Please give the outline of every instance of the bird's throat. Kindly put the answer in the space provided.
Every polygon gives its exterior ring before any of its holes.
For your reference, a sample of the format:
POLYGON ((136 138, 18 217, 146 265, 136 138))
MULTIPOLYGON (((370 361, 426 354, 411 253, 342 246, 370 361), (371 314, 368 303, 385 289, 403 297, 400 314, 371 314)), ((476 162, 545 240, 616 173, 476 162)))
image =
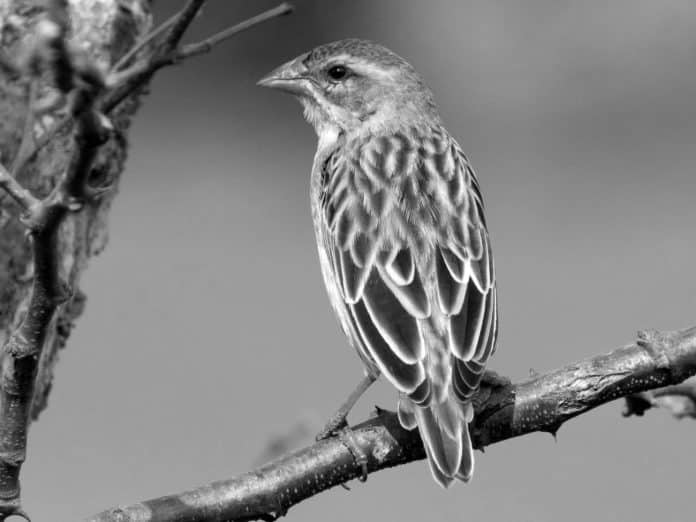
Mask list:
POLYGON ((334 125, 326 124, 320 126, 316 129, 318 138, 318 150, 321 151, 335 147, 339 138, 341 132, 340 128, 334 125))

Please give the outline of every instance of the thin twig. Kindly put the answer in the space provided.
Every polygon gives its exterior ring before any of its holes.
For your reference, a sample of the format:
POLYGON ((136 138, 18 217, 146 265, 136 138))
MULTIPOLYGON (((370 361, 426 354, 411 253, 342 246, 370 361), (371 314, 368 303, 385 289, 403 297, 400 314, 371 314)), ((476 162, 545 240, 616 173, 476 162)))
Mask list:
POLYGON ((34 141, 34 147, 25 154, 16 166, 16 172, 21 173, 30 161, 32 161, 42 149, 50 143, 62 132, 68 129, 74 122, 70 114, 63 116, 34 141))
POLYGON ((17 181, 4 166, 0 165, 0 189, 4 190, 11 197, 19 204, 23 211, 28 212, 38 205, 39 200, 36 198, 17 181))
POLYGON ((181 49, 177 54, 176 59, 181 60, 209 52, 214 46, 232 37, 241 32, 271 19, 292 13, 295 8, 290 4, 285 2, 273 8, 268 10, 226 29, 219 32, 202 41, 185 45, 181 49))
MULTIPOLYGON (((106 123, 104 117, 95 111, 96 100, 103 86, 97 68, 85 63, 76 68, 65 41, 67 4, 64 0, 54 0, 49 5, 50 18, 44 21, 44 49, 36 49, 38 55, 48 61, 47 66, 54 68, 53 75, 61 80, 58 84, 65 94, 72 90, 72 116, 77 123, 71 160, 63 176, 51 193, 42 200, 38 200, 27 191, 4 169, 0 170, 1 186, 24 208, 23 222, 27 228, 32 245, 34 276, 24 318, 8 337, 3 346, 2 367, 0 371, 0 521, 15 514, 28 518, 21 506, 19 474, 26 455, 27 435, 39 362, 59 306, 70 297, 70 290, 61 275, 62 261, 58 245, 59 229, 70 212, 80 210, 89 194, 87 180, 98 149, 104 141, 106 123)), ((29 105, 26 111, 33 111, 33 106, 29 105)))
MULTIPOLYGON (((539 431, 555 434, 563 423, 598 406, 630 394, 680 382, 696 373, 696 327, 684 330, 664 333, 652 331, 642 332, 635 344, 579 362, 517 384, 488 372, 475 400, 476 412, 472 432, 474 447, 481 448, 508 439, 539 431)), ((285 514, 289 508, 304 500, 361 475, 362 471, 349 449, 335 436, 290 454, 248 473, 176 495, 167 496, 108 510, 89 518, 87 522, 170 522, 178 519, 204 522, 274 520, 285 514)), ((353 428, 357 445, 368 458, 369 473, 425 458, 424 450, 417 430, 409 431, 402 428, 395 413, 379 410, 376 417, 353 428)))
POLYGON ((162 49, 163 54, 168 54, 177 48, 184 34, 203 6, 206 0, 188 0, 186 4, 179 14, 169 33, 163 42, 162 49))
MULTIPOLYGON (((28 191, 4 168, 0 168, 0 186, 23 208, 22 222, 26 225, 32 245, 33 263, 33 280, 24 315, 5 340, 0 371, 0 521, 14 514, 28 518, 21 505, 19 475, 26 453, 27 434, 39 362, 59 308, 71 295, 71 290, 61 271, 64 264, 59 246, 59 230, 69 214, 80 210, 95 192, 87 183, 95 157, 111 126, 105 115, 146 83, 157 70, 179 60, 180 40, 206 0, 190 0, 176 17, 135 46, 121 63, 125 64, 138 55, 138 51, 168 28, 167 36, 147 56, 122 73, 112 71, 111 76, 121 81, 109 83, 89 60, 76 54, 68 44, 69 23, 68 0, 48 0, 45 18, 36 25, 37 42, 30 54, 23 74, 50 69, 54 84, 70 102, 69 116, 61 118, 37 140, 28 152, 19 151, 14 167, 17 173, 36 157, 37 153, 61 132, 73 127, 72 154, 66 171, 54 189, 46 198, 39 200, 28 191)), ((254 18, 211 38, 205 45, 206 49, 244 29, 271 18, 267 15, 254 18)), ((10 62, 1 62, 0 67, 11 73, 15 70, 10 62)), ((28 114, 23 142, 28 143, 26 130, 33 118, 28 114)), ((28 110, 35 110, 35 94, 30 101, 28 110)))
MULTIPOLYGON (((152 57, 147 61, 137 62, 125 70, 112 72, 107 79, 107 83, 110 87, 110 91, 104 98, 102 109, 105 113, 109 113, 125 99, 148 82, 155 73, 161 68, 179 63, 187 58, 197 56, 210 50, 215 45, 224 41, 245 30, 277 17, 291 13, 294 9, 291 4, 285 2, 277 6, 239 23, 212 36, 200 42, 186 45, 179 49, 173 49, 168 52, 154 52, 152 57)), ((171 29, 174 31, 176 25, 171 29)))
POLYGON ((19 171, 19 167, 24 164, 24 158, 31 149, 33 142, 33 131, 35 120, 34 109, 37 100, 38 86, 36 80, 31 80, 28 86, 27 107, 21 141, 12 164, 11 169, 13 177, 17 177, 19 171))
MULTIPOLYGON (((244 30, 276 17, 290 13, 294 9, 291 4, 284 2, 278 6, 253 17, 217 34, 206 40, 183 47, 184 55, 180 56, 174 51, 164 55, 155 51, 150 59, 136 63, 124 70, 117 66, 107 77, 107 85, 109 89, 102 101, 101 109, 105 114, 109 114, 122 102, 147 83, 158 70, 190 57, 196 56, 207 51, 214 45, 244 30), (212 42, 208 42, 212 38, 216 39, 212 42), (201 46, 199 48, 190 46, 201 46)), ((18 169, 22 170, 28 162, 33 160, 39 152, 59 134, 69 128, 72 123, 70 115, 61 118, 56 123, 37 139, 34 147, 26 156, 18 169)), ((184 9, 175 16, 182 16, 184 9)))
POLYGON ((179 11, 166 20, 139 41, 122 57, 118 61, 112 68, 113 71, 120 71, 144 48, 155 40, 159 36, 176 22, 181 15, 181 12, 179 11))

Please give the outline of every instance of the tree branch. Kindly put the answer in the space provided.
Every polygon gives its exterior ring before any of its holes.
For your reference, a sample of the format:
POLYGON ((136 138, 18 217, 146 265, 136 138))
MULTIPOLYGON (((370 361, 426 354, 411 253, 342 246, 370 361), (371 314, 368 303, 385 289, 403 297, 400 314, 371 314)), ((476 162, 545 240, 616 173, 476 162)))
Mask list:
POLYGON ((188 28, 198 14, 206 0, 187 0, 186 4, 181 11, 164 41, 160 52, 168 53, 176 49, 188 28))
MULTIPOLYGON (((0 521, 14 514, 28 519, 21 506, 19 474, 26 455, 27 432, 32 416, 45 405, 57 351, 62 346, 84 298, 70 299, 79 294, 76 284, 86 259, 96 253, 104 225, 106 198, 96 199, 105 191, 88 185, 92 172, 121 172, 126 143, 123 127, 131 108, 122 101, 133 98, 159 68, 177 62, 182 48, 180 41, 206 0, 191 0, 170 20, 144 38, 138 38, 149 26, 149 11, 143 10, 136 24, 128 17, 137 11, 122 9, 113 0, 46 0, 39 9, 22 13, 17 19, 35 33, 33 39, 17 40, 12 56, 22 57, 19 64, 0 54, 0 72, 22 89, 21 112, 22 130, 11 171, 0 164, 0 191, 9 195, 21 208, 20 225, 12 224, 13 230, 22 231, 22 224, 31 242, 31 256, 26 248, 21 252, 31 280, 30 292, 16 290, 2 314, 16 320, 3 326, 7 331, 0 355, 0 521), (105 42, 111 55, 95 51, 101 46, 74 46, 68 38, 91 40, 94 34, 114 37, 105 42), (36 116, 43 111, 55 121, 38 139, 34 139, 36 116), (103 147, 113 127, 106 115, 107 111, 120 124, 119 131, 108 147, 103 147), (129 75, 118 68, 131 61, 146 74, 129 75), (125 50, 116 46, 130 43, 131 37, 137 38, 123 61, 117 59, 125 50), (50 92, 43 102, 37 98, 37 88, 50 92), (108 72, 101 70, 101 63, 115 63, 108 72), (85 212, 68 221, 69 215, 85 208, 85 212), (124 34, 119 28, 122 21, 129 24, 124 34)), ((237 33, 282 13, 276 9, 237 25, 204 42, 205 49, 237 33)), ((14 243, 10 254, 21 250, 21 235, 9 235, 2 240, 14 243)))
MULTIPOLYGON (((270 9, 226 29, 200 42, 177 47, 170 47, 171 43, 168 38, 153 51, 149 59, 141 60, 125 70, 112 72, 107 81, 112 88, 110 93, 105 97, 102 108, 107 114, 123 100, 139 89, 148 82, 156 72, 164 67, 174 65, 188 58, 200 55, 211 50, 214 46, 245 30, 249 29, 269 20, 291 13, 294 9, 291 4, 284 2, 274 8, 270 9)), ((170 34, 174 33, 179 24, 174 21, 170 34)), ((186 8, 181 11, 180 20, 187 12, 186 8)), ((189 6, 195 3, 191 2, 189 6)))
MULTIPOLYGON (((633 394, 680 383, 696 373, 696 327, 672 332, 640 331, 636 343, 604 355, 599 355, 517 384, 488 372, 475 400, 476 414, 471 430, 474 446, 480 449, 500 441, 538 431, 555 433, 564 422, 610 401, 633 394)), ((360 476, 362 472, 351 453, 337 437, 314 444, 243 475, 179 494, 157 498, 129 506, 111 509, 89 518, 87 522, 170 522, 176 520, 208 522, 259 520, 275 520, 296 504, 325 490, 360 476)), ((402 429, 395 413, 379 410, 375 417, 354 427, 355 440, 368 458, 369 473, 425 458, 419 432, 402 429)))
MULTIPOLYGON (((100 145, 104 144, 106 132, 110 127, 103 116, 95 110, 96 100, 104 86, 104 81, 96 67, 70 53, 66 41, 67 2, 55 0, 48 4, 47 17, 37 24, 38 43, 31 61, 44 61, 54 77, 57 87, 65 94, 72 92, 71 113, 76 122, 71 161, 63 176, 47 197, 39 201, 12 178, 4 167, 0 168, 0 184, 21 206, 24 212, 21 220, 26 226, 32 246, 34 277, 24 317, 5 342, 0 373, 0 521, 15 514, 29 519, 21 508, 19 474, 26 455, 27 435, 40 359, 59 306, 67 301, 72 293, 61 269, 62 260, 58 246, 60 228, 70 212, 81 210, 89 194, 87 183, 93 161, 100 145)), ((34 109, 29 104, 27 113, 34 109)))
MULTIPOLYGON (((279 16, 291 13, 294 9, 292 5, 286 2, 220 32, 202 41, 181 47, 179 43, 184 33, 180 31, 182 26, 185 31, 201 8, 205 0, 190 0, 183 9, 162 24, 137 44, 120 60, 116 64, 107 76, 108 92, 102 97, 100 109, 106 114, 110 114, 124 101, 148 83, 158 70, 209 51, 216 45, 243 31, 279 16), (129 60, 171 27, 166 39, 158 45, 153 45, 152 51, 126 69, 122 69, 129 60)), ((49 143, 59 134, 69 128, 73 122, 71 116, 67 115, 58 121, 36 141, 34 147, 23 156, 17 167, 18 173, 49 143)), ((9 61, 0 59, 0 68, 4 67, 13 72, 14 67, 9 61)))
POLYGON ((219 44, 243 31, 269 20, 281 16, 292 13, 294 7, 290 4, 285 2, 275 7, 263 12, 215 34, 202 41, 184 45, 178 52, 176 56, 176 62, 205 53, 210 52, 214 46, 219 44))
POLYGON ((5 191, 10 196, 19 204, 23 211, 28 212, 39 203, 39 200, 36 198, 17 181, 13 177, 4 166, 0 164, 0 189, 5 191))

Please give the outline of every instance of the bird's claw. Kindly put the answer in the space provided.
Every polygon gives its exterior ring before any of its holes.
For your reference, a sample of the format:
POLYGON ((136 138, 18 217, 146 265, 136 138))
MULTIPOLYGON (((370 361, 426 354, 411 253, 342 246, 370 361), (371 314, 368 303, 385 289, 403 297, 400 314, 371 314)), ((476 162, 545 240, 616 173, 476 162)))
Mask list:
POLYGON ((338 430, 338 435, 341 441, 349 451, 353 457, 357 466, 359 466, 361 470, 361 475, 357 478, 362 482, 366 482, 368 475, 368 459, 364 452, 356 442, 353 431, 347 426, 339 431, 338 430))
POLYGON ((324 440, 330 438, 335 435, 339 434, 340 430, 345 429, 348 425, 347 421, 345 416, 337 415, 330 419, 321 431, 316 435, 315 440, 318 441, 324 440))

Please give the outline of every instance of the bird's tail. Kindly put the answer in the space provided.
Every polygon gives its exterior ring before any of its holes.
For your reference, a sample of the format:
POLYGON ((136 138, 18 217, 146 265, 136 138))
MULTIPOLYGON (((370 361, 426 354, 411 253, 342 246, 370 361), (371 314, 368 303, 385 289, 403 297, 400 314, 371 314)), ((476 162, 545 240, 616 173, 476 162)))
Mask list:
POLYGON ((438 403, 434 401, 428 406, 420 406, 416 404, 406 396, 401 396, 399 403, 398 413, 401 424, 407 429, 418 427, 424 446, 431 471, 437 483, 446 488, 456 479, 468 482, 474 473, 474 459, 468 425, 473 418, 473 406, 469 403, 461 403, 453 397, 445 397, 443 401, 438 403))

